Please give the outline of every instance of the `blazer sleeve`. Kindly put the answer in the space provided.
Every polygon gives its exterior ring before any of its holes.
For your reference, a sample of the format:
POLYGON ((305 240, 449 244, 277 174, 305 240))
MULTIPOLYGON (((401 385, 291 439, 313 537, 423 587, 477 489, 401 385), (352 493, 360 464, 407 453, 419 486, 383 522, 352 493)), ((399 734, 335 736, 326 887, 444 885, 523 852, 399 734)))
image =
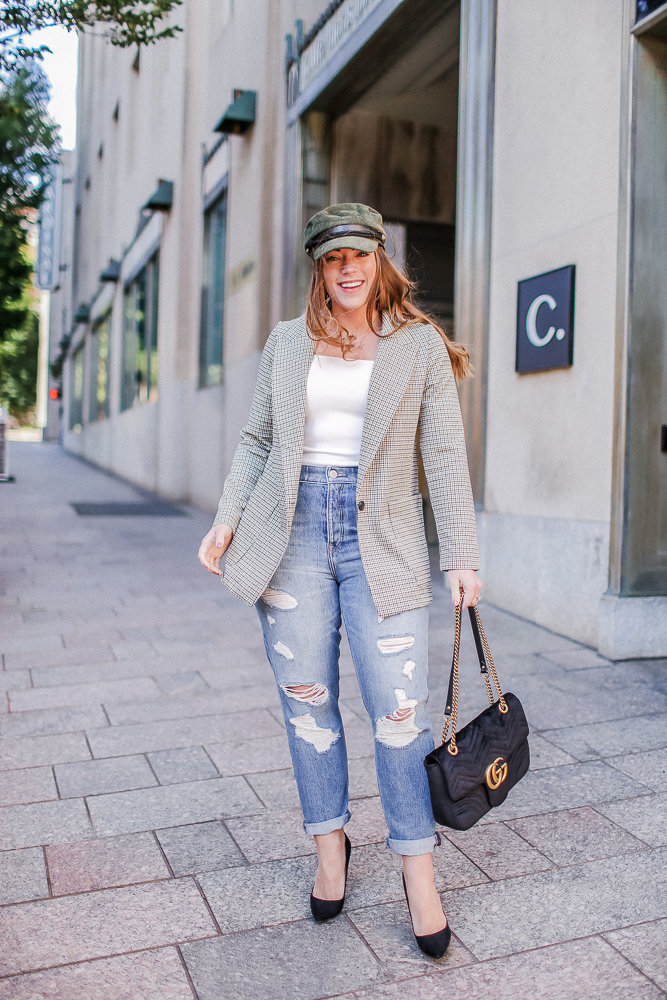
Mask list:
POLYGON ((419 440, 439 542, 441 570, 480 568, 475 514, 460 406, 454 375, 446 347, 437 331, 432 328, 426 380, 419 421, 419 440))
POLYGON ((241 431, 241 440, 236 450, 229 474, 226 478, 213 525, 226 524, 235 532, 249 497, 264 469, 272 446, 273 436, 272 402, 271 381, 276 338, 282 324, 278 324, 269 337, 263 351, 254 395, 247 424, 241 431))

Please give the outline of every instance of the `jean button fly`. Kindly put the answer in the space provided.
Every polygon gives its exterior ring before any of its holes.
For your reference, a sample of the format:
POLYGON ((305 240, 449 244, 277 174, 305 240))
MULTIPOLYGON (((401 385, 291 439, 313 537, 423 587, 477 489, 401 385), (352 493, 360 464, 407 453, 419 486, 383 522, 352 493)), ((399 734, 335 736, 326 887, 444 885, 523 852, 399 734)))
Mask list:
POLYGON ((336 470, 331 469, 328 473, 328 477, 333 480, 337 478, 338 474, 336 470))

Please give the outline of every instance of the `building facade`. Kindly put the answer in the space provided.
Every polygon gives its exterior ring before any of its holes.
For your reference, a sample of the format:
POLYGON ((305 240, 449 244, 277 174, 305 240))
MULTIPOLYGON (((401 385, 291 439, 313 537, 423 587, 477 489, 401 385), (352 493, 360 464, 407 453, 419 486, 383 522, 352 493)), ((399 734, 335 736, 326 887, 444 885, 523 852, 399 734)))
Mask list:
POLYGON ((364 201, 378 208, 386 219, 394 258, 418 279, 420 300, 470 351, 476 376, 460 390, 480 532, 485 599, 618 658, 667 655, 667 381, 663 361, 667 300, 661 275, 667 256, 667 186, 663 183, 667 133, 667 5, 646 0, 559 0, 333 0, 326 7, 322 0, 186 0, 175 16, 183 33, 139 53, 114 49, 101 34, 81 37, 79 73, 79 143, 61 244, 69 298, 50 328, 65 336, 60 435, 66 448, 168 498, 214 509, 250 404, 260 352, 273 325, 302 311, 310 272, 300 237, 309 215, 335 201, 364 201))

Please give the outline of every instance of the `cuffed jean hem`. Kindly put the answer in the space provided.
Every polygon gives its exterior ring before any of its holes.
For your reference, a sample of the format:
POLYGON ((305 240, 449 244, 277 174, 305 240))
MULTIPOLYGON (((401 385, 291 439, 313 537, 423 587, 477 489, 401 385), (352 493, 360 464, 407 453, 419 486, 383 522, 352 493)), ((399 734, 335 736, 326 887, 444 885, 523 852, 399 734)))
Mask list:
POLYGON ((308 823, 304 822, 303 826, 306 833, 312 836, 317 835, 325 835, 339 829, 343 828, 352 816, 348 810, 344 815, 331 820, 318 823, 308 823))
POLYGON ((435 833, 433 836, 419 840, 405 841, 395 840, 389 837, 386 840, 386 846, 399 855, 404 856, 417 856, 433 852, 434 848, 441 845, 441 839, 439 834, 435 833))

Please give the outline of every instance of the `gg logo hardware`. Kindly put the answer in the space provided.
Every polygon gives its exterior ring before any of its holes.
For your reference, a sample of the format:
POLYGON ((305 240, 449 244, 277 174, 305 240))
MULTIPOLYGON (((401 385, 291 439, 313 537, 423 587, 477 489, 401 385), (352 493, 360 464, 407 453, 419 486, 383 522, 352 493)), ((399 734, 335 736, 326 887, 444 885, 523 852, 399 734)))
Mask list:
POLYGON ((485 780, 488 787, 494 791, 506 779, 508 769, 508 765, 504 762, 502 757, 498 757, 487 768, 485 774, 485 780))

